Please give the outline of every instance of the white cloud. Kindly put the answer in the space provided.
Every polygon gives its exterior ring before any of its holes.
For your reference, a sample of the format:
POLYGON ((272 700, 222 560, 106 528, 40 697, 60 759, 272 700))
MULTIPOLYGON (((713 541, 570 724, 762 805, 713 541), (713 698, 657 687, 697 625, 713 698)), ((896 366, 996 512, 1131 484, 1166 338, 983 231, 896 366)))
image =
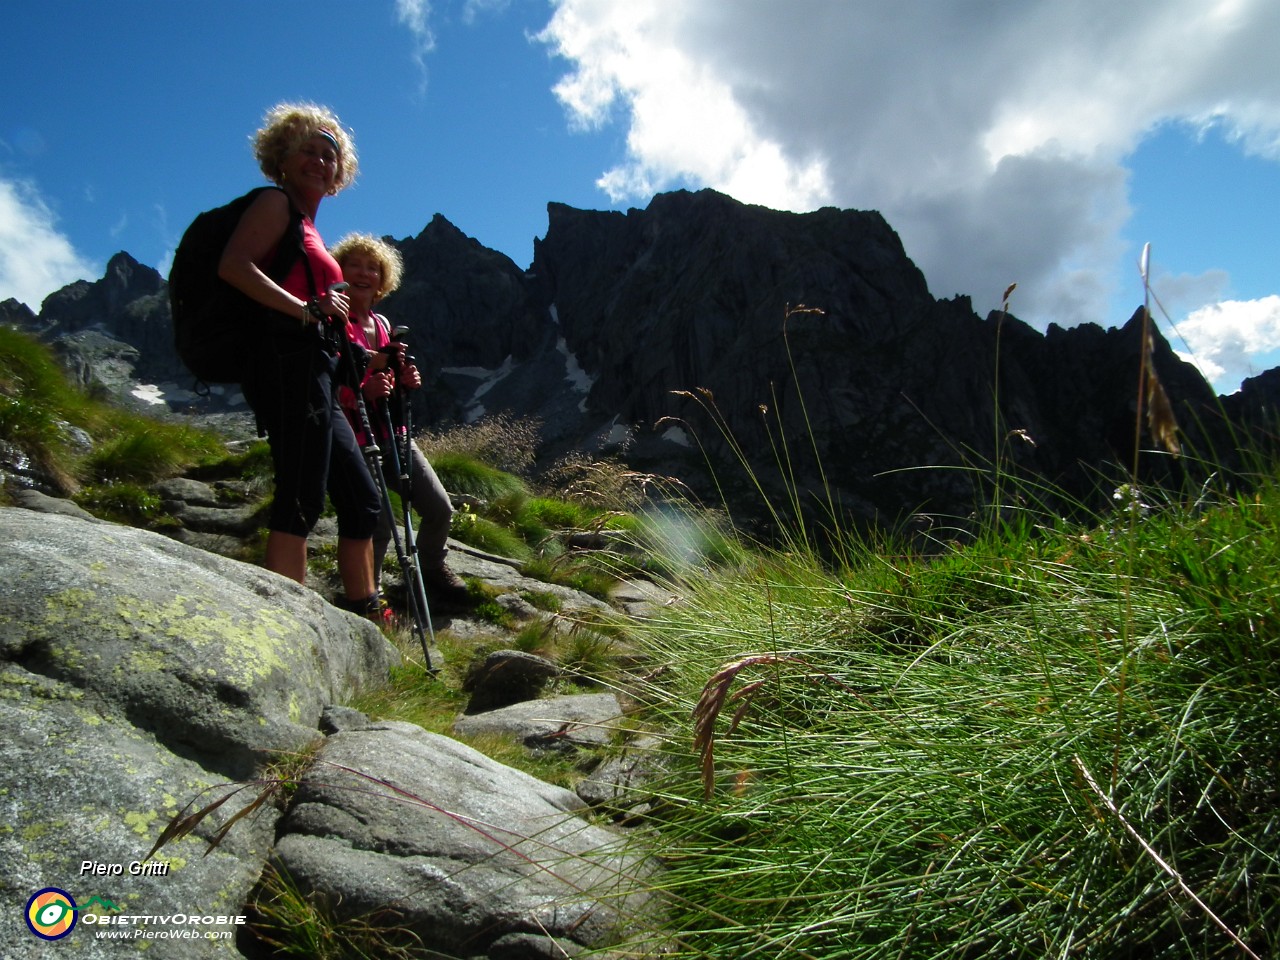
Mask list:
POLYGON ((435 47, 435 34, 430 22, 432 10, 430 0, 395 0, 396 19, 408 29, 414 43, 413 50, 413 58, 423 77, 422 83, 425 90, 426 76, 426 57, 435 47))
POLYGON ((711 184, 742 200, 787 209, 807 209, 829 202, 832 193, 821 158, 789 156, 782 141, 770 137, 755 122, 750 110, 735 97, 731 83, 707 64, 698 49, 679 40, 689 25, 681 19, 686 7, 648 3, 563 2, 541 38, 556 45, 561 54, 579 63, 579 69, 558 83, 555 92, 569 110, 571 120, 582 127, 597 127, 606 122, 619 104, 629 113, 628 161, 602 175, 598 184, 615 200, 645 196, 680 183, 711 184))
POLYGON ((540 37, 571 66, 555 89, 574 124, 590 128, 617 121, 627 128, 627 157, 598 181, 613 199, 645 202, 655 190, 710 186, 748 202, 801 211, 825 204, 882 211, 938 296, 970 293, 979 312, 996 308, 1007 283, 1018 282, 1013 312, 1034 324, 1121 323, 1129 318, 1106 315, 1113 293, 1132 287, 1135 307, 1143 295, 1132 265, 1122 262, 1120 231, 1129 216, 1125 159, 1146 136, 1168 121, 1220 128, 1245 151, 1280 160, 1280 5, 1270 0, 1172 0, 1144 7, 1104 0, 1023 0, 1019 3, 852 3, 847 0, 681 0, 555 0, 555 13, 540 37))
POLYGON ((1182 356, 1197 365, 1205 376, 1221 392, 1235 391, 1243 378, 1261 373, 1256 364, 1256 357, 1280 349, 1280 296, 1273 295, 1252 301, 1225 301, 1208 305, 1192 312, 1187 318, 1176 325, 1177 334, 1189 349, 1182 356))
MULTIPOLYGON (((1152 293, 1156 302, 1152 309, 1156 313, 1166 312, 1170 317, 1185 317, 1195 311, 1226 298, 1230 285, 1230 279, 1225 271, 1215 269, 1196 275, 1163 273, 1159 268, 1158 261, 1153 261, 1151 284, 1152 293)), ((1140 273, 1135 267, 1135 277, 1140 273)))
POLYGON ((1226 298, 1231 279, 1223 270, 1212 270, 1196 275, 1163 273, 1154 265, 1151 280, 1151 309, 1165 337, 1180 357, 1196 366, 1219 394, 1225 395, 1238 390, 1244 378, 1256 375, 1280 362, 1280 296, 1270 296, 1246 301, 1226 298))
POLYGON ((505 11, 510 6, 510 0, 465 0, 461 18, 464 23, 469 25, 475 23, 480 17, 497 15, 505 11))
POLYGON ((74 281, 101 275, 102 268, 84 260, 65 237, 57 231, 54 216, 32 187, 22 183, 0 180, 0 301, 12 297, 39 313, 41 302, 51 293, 74 281))

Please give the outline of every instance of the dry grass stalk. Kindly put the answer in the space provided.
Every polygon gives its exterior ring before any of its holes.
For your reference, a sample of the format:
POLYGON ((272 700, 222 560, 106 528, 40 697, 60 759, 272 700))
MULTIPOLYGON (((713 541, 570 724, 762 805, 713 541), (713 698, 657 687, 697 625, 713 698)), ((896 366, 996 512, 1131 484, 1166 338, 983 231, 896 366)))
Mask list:
POLYGON ((504 412, 486 416, 470 424, 456 425, 437 431, 422 431, 414 438, 427 457, 444 453, 453 453, 471 456, 499 469, 519 475, 525 475, 533 466, 540 441, 542 421, 535 417, 512 417, 504 412))
POLYGON ((625 512, 637 510, 654 499, 664 499, 686 490, 684 483, 679 478, 635 471, 619 460, 609 457, 595 458, 581 451, 575 451, 566 455, 548 468, 538 478, 540 483, 554 488, 566 499, 591 506, 625 512))
POLYGON ((214 832, 207 844, 205 854, 218 846, 237 822, 254 812, 275 796, 285 786, 285 781, 272 779, 249 781, 239 785, 219 798, 191 813, 186 813, 191 807, 191 803, 171 819, 143 859, 148 861, 165 844, 181 839, 192 832, 205 819, 230 799, 244 790, 258 789, 258 794, 251 802, 234 814, 214 832))
MULTIPOLYGON (((1177 424, 1170 401, 1156 373, 1152 359, 1153 353, 1153 339, 1148 329, 1144 354, 1144 361, 1147 366, 1146 383, 1146 404, 1148 427, 1156 441, 1175 457, 1180 455, 1180 446, 1177 439, 1177 424)), ((1148 312, 1148 325, 1151 317, 1148 312)))
POLYGON ((755 696, 767 681, 760 680, 749 683, 730 697, 729 690, 741 672, 752 667, 804 662, 794 657, 774 654, 758 654, 745 657, 723 667, 708 680, 692 713, 694 724, 694 747, 700 754, 704 795, 708 800, 714 792, 715 767, 714 758, 715 728, 717 719, 728 699, 741 700, 725 735, 731 734, 745 715, 755 696))
POLYGON ((1260 960, 1257 954, 1195 894, 1176 871, 1156 852, 1127 820, 1112 800, 1100 787, 1078 754, 1072 757, 1074 764, 1090 788, 1131 837, 1137 842, 1145 854, 1152 859, 1209 918, 1218 927, 1249 957, 1255 960, 1260 960))
POLYGON ((1151 332, 1153 321, 1148 305, 1151 295, 1149 279, 1150 259, 1150 243, 1145 243, 1139 264, 1144 290, 1142 360, 1140 382, 1145 387, 1139 391, 1140 402, 1145 402, 1148 427, 1155 441, 1176 457, 1180 455, 1180 446, 1177 440, 1177 424, 1170 401, 1157 375, 1153 361, 1154 339, 1151 332))

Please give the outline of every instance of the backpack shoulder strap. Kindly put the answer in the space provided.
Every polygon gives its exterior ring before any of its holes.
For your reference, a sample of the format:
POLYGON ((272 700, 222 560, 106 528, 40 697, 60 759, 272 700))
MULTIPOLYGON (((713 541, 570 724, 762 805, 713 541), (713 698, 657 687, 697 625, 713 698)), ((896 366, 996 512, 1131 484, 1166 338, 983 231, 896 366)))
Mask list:
POLYGON ((316 287, 310 263, 304 254, 302 225, 303 215, 283 188, 272 185, 255 188, 247 194, 246 198, 256 198, 258 194, 268 190, 278 190, 285 195, 288 202, 290 217, 288 225, 278 245, 274 256, 266 272, 271 279, 278 282, 286 277, 297 260, 301 258, 306 269, 309 284, 313 297, 316 293, 316 287))

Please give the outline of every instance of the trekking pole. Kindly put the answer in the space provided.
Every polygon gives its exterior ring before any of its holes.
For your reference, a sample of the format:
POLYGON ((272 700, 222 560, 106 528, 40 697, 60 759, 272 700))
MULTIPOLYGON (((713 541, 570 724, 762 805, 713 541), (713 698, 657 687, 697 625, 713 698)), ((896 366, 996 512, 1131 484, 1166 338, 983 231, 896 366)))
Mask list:
MULTIPOLYGON (((403 426, 402 469, 401 478, 406 538, 411 537, 411 520, 409 506, 412 490, 412 466, 410 445, 413 441, 410 399, 406 391, 399 391, 398 396, 401 421, 403 426)), ((425 588, 421 578, 421 565, 415 538, 412 553, 418 577, 418 584, 423 593, 425 603, 425 588)), ((398 326, 391 332, 391 340, 399 341, 408 331, 408 327, 398 326)), ((413 363, 413 358, 408 356, 409 363, 413 363)))
MULTIPOLYGON (((401 497, 403 512, 404 537, 410 564, 405 574, 406 584, 430 621, 429 610, 425 587, 421 574, 420 560, 412 522, 412 485, 410 445, 412 443, 406 393, 397 385, 396 391, 401 402, 403 434, 397 433, 391 415, 389 401, 384 400, 380 405, 384 427, 392 441, 389 453, 392 459, 392 466, 400 482, 399 492, 401 497)), ((390 350, 387 355, 398 377, 401 366, 399 350, 390 350)), ((394 344, 408 332, 408 327, 398 326, 390 332, 390 339, 394 344)))
MULTIPOLYGON (((407 584, 409 579, 409 562, 399 538, 382 464, 382 454, 373 431, 360 385, 361 373, 356 363, 353 351, 354 346, 343 331, 337 331, 335 339, 351 379, 361 429, 368 442, 362 450, 367 466, 380 491, 383 511, 390 525, 394 546, 407 584)), ((426 668, 432 675, 436 672, 430 655, 427 635, 435 642, 433 627, 425 609, 425 602, 411 601, 410 608, 413 615, 414 631, 419 640, 424 654, 426 668)), ((394 450, 394 434, 391 442, 394 450)), ((411 586, 407 592, 413 593, 411 586)), ((339 287, 336 283, 331 289, 339 287)))
MULTIPOLYGON (((429 651, 428 636, 431 644, 435 644, 435 635, 415 554, 415 547, 410 537, 411 532, 406 524, 405 539, 402 543, 391 504, 382 463, 382 452, 375 444, 371 444, 370 467, 382 485, 384 514, 387 520, 409 601, 408 605, 410 610, 415 632, 423 649, 426 669, 432 674, 436 673, 429 651)), ((395 457, 395 442, 393 438, 388 452, 395 457)), ((407 500, 405 506, 406 513, 409 508, 407 500)))

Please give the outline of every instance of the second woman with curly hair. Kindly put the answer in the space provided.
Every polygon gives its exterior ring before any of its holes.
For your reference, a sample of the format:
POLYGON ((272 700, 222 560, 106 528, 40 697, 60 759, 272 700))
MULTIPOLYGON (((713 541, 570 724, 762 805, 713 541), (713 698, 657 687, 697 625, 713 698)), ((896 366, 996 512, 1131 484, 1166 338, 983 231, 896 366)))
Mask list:
MULTIPOLYGON (((354 389, 363 393, 378 447, 383 453, 383 476, 394 478, 392 451, 397 440, 389 434, 393 428, 402 436, 405 424, 393 422, 398 405, 389 403, 393 398, 406 399, 404 391, 418 390, 422 383, 418 367, 406 358, 403 342, 392 342, 390 322, 372 307, 398 288, 404 268, 400 253, 387 242, 364 232, 346 235, 331 251, 349 284, 350 312, 346 333, 357 352, 367 359, 358 385, 340 386, 339 399, 362 447, 372 439, 363 435, 354 389)), ((447 543, 453 510, 448 494, 420 448, 409 436, 405 446, 409 461, 400 465, 408 479, 408 488, 398 492, 418 512, 421 522, 413 545, 419 560, 424 587, 434 598, 451 605, 469 604, 469 593, 465 583, 446 565, 447 543)), ((374 537, 375 573, 380 571, 392 534, 392 520, 385 512, 374 537)))

